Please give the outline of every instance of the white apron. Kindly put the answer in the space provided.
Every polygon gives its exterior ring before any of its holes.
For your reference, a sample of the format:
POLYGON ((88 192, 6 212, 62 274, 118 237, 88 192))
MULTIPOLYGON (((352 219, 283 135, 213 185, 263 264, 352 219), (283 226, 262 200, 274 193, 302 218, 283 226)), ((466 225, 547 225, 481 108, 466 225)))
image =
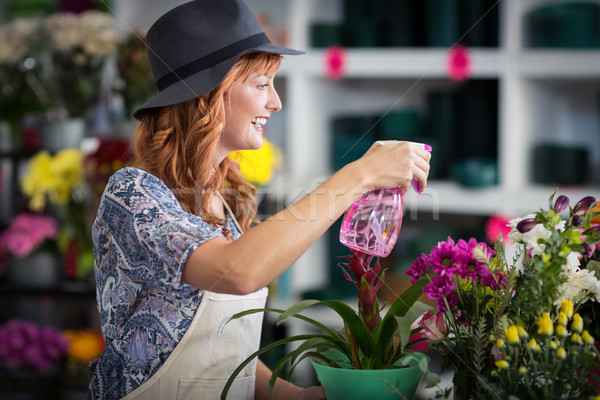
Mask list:
MULTIPOLYGON (((194 399, 203 400, 220 399, 221 392, 231 373, 249 356, 259 348, 263 313, 253 314, 232 321, 222 326, 233 314, 252 308, 264 308, 267 295, 267 287, 256 292, 245 296, 222 294, 204 291, 202 300, 189 328, 178 345, 157 372, 144 383, 129 394, 123 399, 156 400, 194 399)), ((239 400, 254 400, 256 362, 255 358, 238 376, 229 390, 228 399, 239 400)))

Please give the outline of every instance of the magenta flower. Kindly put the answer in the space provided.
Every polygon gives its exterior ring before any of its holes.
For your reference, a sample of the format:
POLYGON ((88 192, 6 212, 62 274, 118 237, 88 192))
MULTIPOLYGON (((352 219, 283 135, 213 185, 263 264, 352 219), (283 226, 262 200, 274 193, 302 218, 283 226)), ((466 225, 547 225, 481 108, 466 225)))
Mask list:
POLYGON ((422 276, 429 272, 429 258, 427 255, 423 254, 415 260, 411 266, 406 272, 407 275, 411 276, 410 283, 414 284, 420 280, 422 276))
POLYGON ((453 279, 443 276, 435 276, 432 280, 432 282, 428 284, 424 287, 423 292, 427 294, 428 298, 437 300, 447 296, 455 290, 456 286, 455 282, 453 279))
POLYGON ((463 263, 463 251, 455 245, 454 241, 448 236, 447 242, 439 242, 437 246, 433 248, 429 257, 429 261, 434 270, 437 274, 454 273, 457 264, 463 263))

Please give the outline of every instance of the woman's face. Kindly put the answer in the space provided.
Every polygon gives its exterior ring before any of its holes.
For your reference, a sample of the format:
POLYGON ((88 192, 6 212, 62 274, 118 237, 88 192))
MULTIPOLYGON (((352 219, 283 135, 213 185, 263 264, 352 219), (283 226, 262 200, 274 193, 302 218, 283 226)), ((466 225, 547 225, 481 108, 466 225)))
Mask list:
POLYGON ((250 76, 246 81, 235 85, 229 93, 229 98, 225 100, 225 124, 220 145, 225 157, 230 151, 249 149, 259 149, 263 144, 263 137, 264 127, 272 113, 279 111, 282 106, 278 95, 274 87, 273 77, 259 72, 250 76))

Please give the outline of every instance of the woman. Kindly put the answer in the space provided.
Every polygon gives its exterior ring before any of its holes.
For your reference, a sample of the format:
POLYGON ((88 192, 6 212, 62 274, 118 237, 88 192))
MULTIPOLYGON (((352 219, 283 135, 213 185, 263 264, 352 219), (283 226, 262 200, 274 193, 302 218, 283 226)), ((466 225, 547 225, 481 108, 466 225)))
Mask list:
MULTIPOLYGON (((261 223, 255 222, 254 188, 242 178, 237 164, 226 156, 230 151, 261 148, 263 128, 270 116, 282 107, 272 82, 283 55, 301 53, 271 44, 243 0, 194 0, 167 13, 154 24, 147 34, 148 53, 159 93, 133 114, 141 121, 135 137, 135 163, 111 176, 103 197, 93 229, 98 306, 107 349, 97 362, 90 388, 90 398, 173 399, 217 399, 231 372, 259 346, 261 316, 241 318, 224 326, 224 322, 237 311, 265 306, 266 286, 294 263, 361 194, 378 187, 400 187, 405 191, 414 176, 424 188, 429 168, 429 154, 406 143, 376 143, 361 159, 344 167, 304 199, 261 223)), ((231 399, 316 399, 325 397, 320 387, 303 389, 279 379, 272 394, 267 386, 271 371, 259 361, 248 366, 229 391, 231 399)))

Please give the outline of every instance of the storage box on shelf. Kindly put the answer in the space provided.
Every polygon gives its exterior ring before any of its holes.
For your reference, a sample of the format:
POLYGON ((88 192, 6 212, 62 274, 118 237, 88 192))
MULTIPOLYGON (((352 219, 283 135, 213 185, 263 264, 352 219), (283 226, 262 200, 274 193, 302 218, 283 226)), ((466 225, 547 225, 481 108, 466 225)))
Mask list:
MULTIPOLYGON (((435 180, 430 182, 426 193, 420 196, 410 193, 406 197, 406 207, 410 211, 472 215, 489 215, 500 212, 512 215, 521 215, 537 209, 557 186, 561 193, 575 199, 587 195, 600 196, 600 148, 600 49, 535 48, 531 46, 528 21, 532 10, 550 4, 575 2, 571 0, 508 0, 497 3, 497 46, 476 46, 463 40, 469 48, 472 68, 471 81, 490 80, 497 82, 497 139, 498 185, 478 189, 468 189, 450 180, 435 180), (531 169, 534 152, 539 145, 558 142, 585 145, 588 153, 588 177, 573 184, 537 183, 531 169)), ((460 85, 447 79, 446 66, 449 43, 436 48, 412 43, 404 46, 346 47, 345 78, 334 82, 327 78, 325 66, 326 49, 311 47, 311 32, 316 24, 340 24, 349 19, 344 7, 347 3, 355 7, 359 0, 290 0, 284 1, 248 0, 254 10, 269 13, 272 6, 271 22, 277 26, 288 25, 290 47, 308 50, 306 55, 286 59, 279 74, 285 82, 286 135, 284 187, 279 193, 283 201, 292 202, 306 189, 314 187, 333 172, 331 158, 333 148, 331 122, 336 116, 356 113, 363 115, 401 108, 426 109, 426 97, 433 92, 453 89, 460 85)), ((326 256, 328 246, 324 238, 312 247, 292 271, 293 292, 297 294, 308 288, 323 285, 327 280, 327 268, 336 262, 326 256)), ((484 20, 491 18, 489 5, 479 11, 484 20)), ((434 148, 433 157, 443 157, 443 149, 434 148)), ((600 5, 600 0, 590 0, 592 4, 600 5)), ((377 7, 387 2, 377 1, 377 7)), ((476 22, 471 28, 481 27, 476 22)))

